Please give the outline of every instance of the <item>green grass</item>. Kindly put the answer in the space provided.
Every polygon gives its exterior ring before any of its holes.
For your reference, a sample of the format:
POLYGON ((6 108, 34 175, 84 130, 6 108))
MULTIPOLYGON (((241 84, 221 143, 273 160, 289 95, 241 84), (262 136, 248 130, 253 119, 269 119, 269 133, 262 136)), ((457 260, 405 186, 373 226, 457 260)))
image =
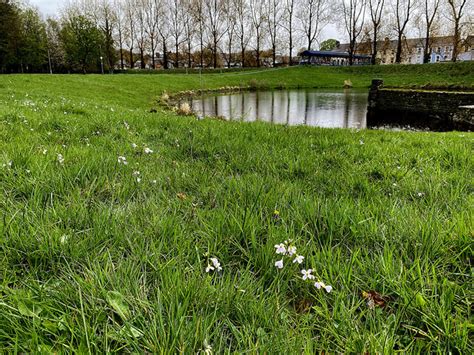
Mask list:
POLYGON ((432 66, 423 74, 420 67, 287 69, 250 74, 205 75, 202 79, 194 75, 40 76, 0 76, 0 348, 2 352, 136 352, 197 353, 209 343, 215 352, 308 353, 327 351, 334 353, 450 352, 467 354, 473 352, 472 284, 474 133, 429 133, 340 130, 207 120, 199 121, 165 111, 147 112, 161 92, 247 83, 252 79, 269 85, 338 87, 349 77, 357 87, 368 86, 374 74, 381 74, 389 85, 447 84, 473 86, 473 72, 457 75, 469 66, 463 65, 446 74, 444 66, 432 66), (290 238, 306 258, 302 267, 313 269, 316 276, 335 288, 329 294, 302 280, 297 266, 286 260, 284 270, 277 270, 274 245, 290 238), (369 309, 361 292, 375 290, 386 298, 386 307, 369 309), (224 269, 219 273, 206 274, 207 257, 217 256, 224 269), (129 165, 118 164, 118 156, 125 156, 129 165), (155 151, 144 155, 144 145, 155 151), (64 157, 64 164, 58 162, 58 153, 64 157), (140 183, 132 174, 140 171, 140 183))

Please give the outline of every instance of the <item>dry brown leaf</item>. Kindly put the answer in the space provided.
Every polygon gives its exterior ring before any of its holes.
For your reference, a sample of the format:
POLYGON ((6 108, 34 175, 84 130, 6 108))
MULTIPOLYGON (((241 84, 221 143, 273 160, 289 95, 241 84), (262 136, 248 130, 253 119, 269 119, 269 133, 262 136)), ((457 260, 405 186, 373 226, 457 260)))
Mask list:
POLYGON ((379 293, 376 291, 372 290, 370 291, 364 291, 362 292, 362 296, 366 299, 368 308, 370 309, 374 309, 376 307, 380 307, 382 308, 386 306, 387 298, 383 296, 379 293))

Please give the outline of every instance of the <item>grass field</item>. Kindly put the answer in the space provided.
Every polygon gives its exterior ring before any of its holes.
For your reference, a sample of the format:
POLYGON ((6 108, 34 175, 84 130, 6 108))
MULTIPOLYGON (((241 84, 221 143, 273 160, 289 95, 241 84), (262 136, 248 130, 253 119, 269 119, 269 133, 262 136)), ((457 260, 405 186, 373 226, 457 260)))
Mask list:
POLYGON ((26 76, 0 76, 0 352, 154 352, 173 353, 236 352, 265 353, 364 352, 377 353, 408 352, 473 353, 472 282, 474 194, 473 132, 429 133, 342 130, 198 120, 166 111, 148 112, 162 92, 254 83, 270 87, 341 87, 344 79, 351 79, 356 87, 367 87, 373 77, 381 77, 390 86, 452 85, 474 88, 473 64, 366 68, 295 68, 272 71, 200 75, 26 76), (294 257, 277 255, 274 246, 291 239, 297 254, 305 257, 302 264, 293 263, 294 257), (218 259, 223 270, 206 272, 214 257, 218 259), (300 269, 312 269, 315 280, 303 280, 300 269), (330 293, 313 285, 319 280, 333 287, 330 293), (282 270, 274 265, 282 258, 282 270))

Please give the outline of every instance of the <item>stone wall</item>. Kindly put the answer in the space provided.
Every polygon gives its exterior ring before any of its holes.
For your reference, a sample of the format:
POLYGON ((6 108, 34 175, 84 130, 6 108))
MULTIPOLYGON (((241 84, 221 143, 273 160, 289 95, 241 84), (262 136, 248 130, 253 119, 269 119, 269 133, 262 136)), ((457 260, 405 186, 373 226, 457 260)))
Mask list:
POLYGON ((373 126, 391 125, 408 126, 422 128, 427 128, 438 131, 461 130, 469 130, 474 131, 474 107, 469 105, 474 105, 474 92, 431 91, 421 90, 383 89, 383 81, 379 80, 374 80, 369 95, 369 104, 367 118, 367 126, 373 126))

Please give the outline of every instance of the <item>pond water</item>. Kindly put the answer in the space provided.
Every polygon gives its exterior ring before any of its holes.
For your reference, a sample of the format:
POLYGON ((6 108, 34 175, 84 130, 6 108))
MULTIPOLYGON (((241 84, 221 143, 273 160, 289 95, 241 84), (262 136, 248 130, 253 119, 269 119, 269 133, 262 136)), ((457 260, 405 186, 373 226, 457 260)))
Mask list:
POLYGON ((268 91, 246 92, 218 95, 195 97, 189 101, 192 110, 200 117, 208 116, 221 117, 230 120, 255 121, 259 120, 273 123, 293 125, 303 125, 334 128, 366 128, 366 119, 368 99, 367 91, 350 89, 342 90, 302 90, 268 91))

